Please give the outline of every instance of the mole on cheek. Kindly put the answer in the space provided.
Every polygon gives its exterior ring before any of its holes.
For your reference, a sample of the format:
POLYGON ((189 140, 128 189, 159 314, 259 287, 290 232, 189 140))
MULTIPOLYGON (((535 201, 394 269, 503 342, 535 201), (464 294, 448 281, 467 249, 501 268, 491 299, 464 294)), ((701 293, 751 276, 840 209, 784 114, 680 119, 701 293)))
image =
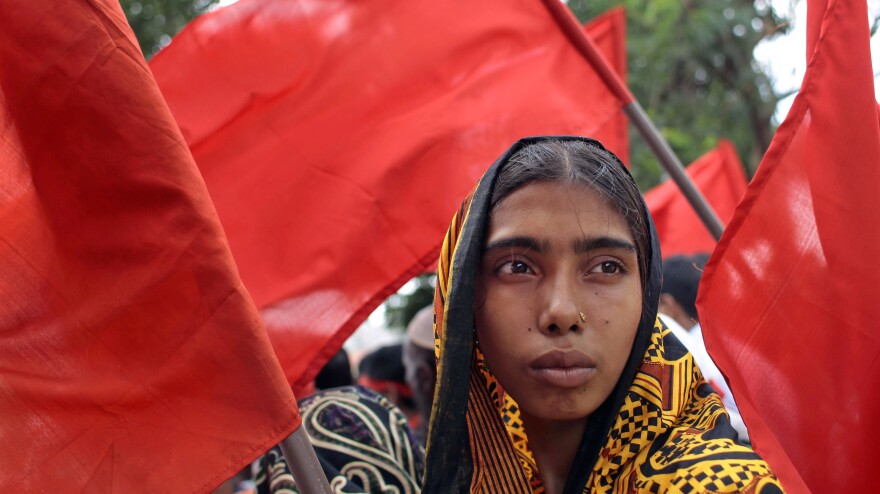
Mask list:
POLYGON ((530 328, 529 326, 528 331, 531 332, 532 330, 531 326, 530 328))
POLYGON ((610 322, 611 321, 607 320, 605 322, 606 325, 610 324, 610 322))

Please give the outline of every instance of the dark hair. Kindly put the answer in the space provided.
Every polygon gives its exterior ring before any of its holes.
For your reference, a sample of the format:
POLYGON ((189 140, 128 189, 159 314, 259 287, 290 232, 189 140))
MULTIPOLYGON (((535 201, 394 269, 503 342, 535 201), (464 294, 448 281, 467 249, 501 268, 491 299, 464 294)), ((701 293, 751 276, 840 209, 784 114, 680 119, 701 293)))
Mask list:
POLYGON ((359 374, 373 379, 388 381, 392 381, 398 383, 405 383, 405 372, 402 359, 403 345, 399 343, 381 347, 368 354, 360 361, 359 368, 359 374))
POLYGON ((315 387, 318 389, 326 389, 350 385, 354 384, 354 379, 352 375, 352 371, 350 361, 347 353, 344 349, 340 349, 338 353, 327 362, 315 378, 315 387))
MULTIPOLYGON (((416 406, 405 378, 405 368, 403 362, 403 343, 399 343, 381 347, 366 355, 359 364, 359 383, 369 387, 375 386, 368 381, 390 382, 399 393, 397 397, 397 405, 412 409, 416 406)), ((381 388, 376 391, 384 392, 381 388)), ((387 384, 381 383, 380 387, 387 384)))
POLYGON ((635 183, 616 156, 595 144, 571 140, 545 140, 527 145, 513 154, 499 173, 492 192, 491 201, 492 208, 511 193, 531 182, 557 182, 587 185, 607 200, 625 220, 635 243, 642 285, 646 286, 650 248, 649 226, 645 214, 642 197, 635 183))
POLYGON ((663 281, 661 287, 661 293, 667 293, 674 298, 691 318, 698 320, 697 312, 695 303, 699 284, 703 269, 709 258, 709 254, 697 254, 692 256, 679 255, 669 257, 663 261, 663 281))

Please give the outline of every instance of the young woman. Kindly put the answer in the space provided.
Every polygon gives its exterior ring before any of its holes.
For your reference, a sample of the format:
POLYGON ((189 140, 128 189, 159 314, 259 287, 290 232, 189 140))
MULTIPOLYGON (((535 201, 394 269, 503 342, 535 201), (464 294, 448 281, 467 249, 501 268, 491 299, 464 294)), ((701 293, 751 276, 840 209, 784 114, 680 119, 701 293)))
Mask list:
POLYGON ((523 138, 490 168, 455 217, 443 245, 434 312, 439 355, 438 382, 428 442, 424 492, 550 492, 782 492, 777 480, 764 461, 736 440, 720 399, 704 381, 691 356, 656 318, 661 276, 659 245, 647 210, 633 180, 618 159, 594 140, 572 137, 523 138))

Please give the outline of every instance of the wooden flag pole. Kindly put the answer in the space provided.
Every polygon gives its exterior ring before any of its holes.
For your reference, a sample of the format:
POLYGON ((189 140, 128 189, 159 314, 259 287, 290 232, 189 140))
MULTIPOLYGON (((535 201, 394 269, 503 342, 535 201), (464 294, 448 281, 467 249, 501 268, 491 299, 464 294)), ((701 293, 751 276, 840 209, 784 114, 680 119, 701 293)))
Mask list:
POLYGON ((623 107, 623 110, 650 147, 666 171, 678 187, 717 242, 723 233, 723 226, 712 208, 687 174, 681 162, 638 102, 634 100, 623 107))
POLYGON ((567 6, 558 0, 544 0, 544 4, 573 45, 590 63, 608 87, 624 105, 623 110, 645 140, 666 171, 677 185, 714 238, 719 240, 723 231, 723 227, 714 211, 686 173, 681 162, 621 79, 591 41, 586 36, 581 25, 576 20, 567 6))
POLYGON ((302 494, 332 494, 327 478, 321 467, 304 427, 301 425, 279 445, 294 478, 298 491, 302 494))

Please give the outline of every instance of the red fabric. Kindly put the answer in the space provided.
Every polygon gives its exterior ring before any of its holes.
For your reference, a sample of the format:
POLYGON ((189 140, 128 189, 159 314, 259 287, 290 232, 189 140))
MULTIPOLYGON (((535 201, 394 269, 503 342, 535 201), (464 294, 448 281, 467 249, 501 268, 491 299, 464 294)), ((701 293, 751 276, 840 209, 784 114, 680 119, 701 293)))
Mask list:
POLYGON ((290 382, 304 386, 374 308, 415 274, 434 268, 442 236, 459 202, 494 159, 519 137, 536 134, 588 134, 602 139, 617 153, 628 145, 615 125, 621 107, 541 2, 526 0, 404 2, 387 0, 244 0, 195 20, 150 65, 206 180, 245 283, 263 313, 275 349, 290 382))
POLYGON ((810 58, 815 52, 816 44, 821 34, 823 17, 827 8, 828 0, 811 0, 810 7, 807 11, 807 30, 806 63, 810 63, 810 58))
POLYGON ((574 16, 563 2, 552 0, 543 0, 543 2, 563 33, 568 36, 572 45, 591 65, 605 85, 619 100, 624 106, 633 103, 635 99, 620 74, 607 59, 607 54, 603 54, 589 39, 583 36, 582 29, 574 16))
MULTIPOLYGON (((873 85, 866 4, 857 0, 829 0, 802 87, 785 121, 781 126, 705 271, 698 300, 701 321, 709 352, 728 378, 757 450, 768 460, 790 492, 873 492, 876 488, 875 474, 880 468, 880 398, 877 391, 880 380, 880 305, 877 301, 880 268, 876 258, 880 244, 880 129, 873 85)), ((809 2, 809 9, 821 8, 822 2, 809 2)))
POLYGON ((12 0, 4 2, 0 25, 0 295, 0 484, 5 492, 209 492, 299 425, 294 399, 273 354, 253 304, 242 287, 213 207, 187 147, 159 93, 116 0, 70 0, 59 2, 12 0))
MULTIPOLYGON (((709 253, 714 250, 716 242, 672 179, 668 180, 645 193, 645 198, 658 232, 661 245, 661 252, 664 258, 679 254, 709 253)), ((732 217, 737 204, 742 198, 746 189, 746 179, 742 165, 733 146, 729 141, 721 140, 717 147, 704 155, 687 167, 686 172, 706 198, 718 216, 723 225, 732 217)))
MULTIPOLYGON (((584 24, 584 28, 587 36, 604 56, 610 66, 625 85, 627 78, 626 33, 626 12, 624 7, 615 7, 584 24)), ((615 146, 614 150, 623 163, 630 167, 630 159, 628 142, 629 128, 629 120, 622 111, 611 117, 603 126, 604 139, 603 141, 615 146)))

